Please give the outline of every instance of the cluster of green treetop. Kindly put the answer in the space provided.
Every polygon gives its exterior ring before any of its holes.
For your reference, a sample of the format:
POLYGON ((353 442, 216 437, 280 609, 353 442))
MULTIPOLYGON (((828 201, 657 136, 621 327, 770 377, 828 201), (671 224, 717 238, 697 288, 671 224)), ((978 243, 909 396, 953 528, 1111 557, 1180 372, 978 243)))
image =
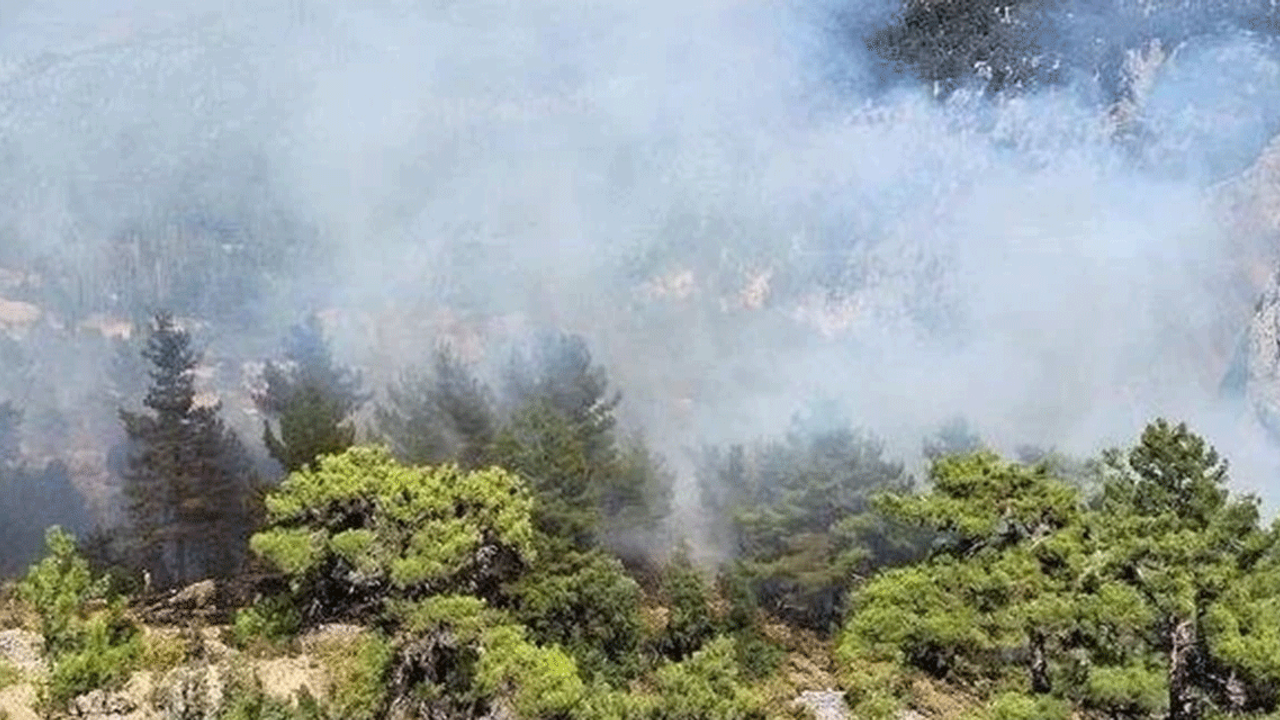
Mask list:
POLYGON ((916 483, 867 431, 797 422, 787 437, 697 452, 698 480, 714 534, 730 543, 735 554, 715 567, 696 568, 681 548, 635 549, 634 537, 654 538, 670 510, 671 476, 640 439, 620 436, 613 417, 619 398, 579 337, 549 335, 510 362, 500 394, 484 385, 469 365, 445 350, 389 388, 362 443, 351 416, 370 399, 357 375, 335 363, 316 321, 294 329, 281 360, 267 364, 257 402, 264 419, 264 445, 286 474, 264 479, 213 403, 198 402, 194 375, 200 359, 188 333, 165 314, 155 316, 142 354, 151 368, 142 410, 120 410, 128 439, 121 461, 128 523, 75 542, 51 532, 48 555, 30 570, 22 591, 45 612, 45 634, 62 693, 117 681, 138 646, 121 600, 93 619, 80 609, 92 598, 158 589, 204 578, 266 573, 288 581, 237 615, 236 628, 249 636, 277 638, 329 622, 354 622, 375 629, 379 641, 363 657, 371 689, 355 707, 309 704, 286 711, 311 717, 482 717, 498 706, 526 718, 763 718, 797 712, 778 699, 801 637, 829 651, 832 676, 859 718, 894 717, 926 686, 954 688, 974 718, 1190 718, 1264 715, 1280 707, 1280 527, 1263 525, 1257 499, 1230 492, 1227 462, 1187 427, 1157 419, 1132 446, 1083 461, 1029 449, 1011 461, 988 450, 960 423, 924 443, 929 475, 916 483))

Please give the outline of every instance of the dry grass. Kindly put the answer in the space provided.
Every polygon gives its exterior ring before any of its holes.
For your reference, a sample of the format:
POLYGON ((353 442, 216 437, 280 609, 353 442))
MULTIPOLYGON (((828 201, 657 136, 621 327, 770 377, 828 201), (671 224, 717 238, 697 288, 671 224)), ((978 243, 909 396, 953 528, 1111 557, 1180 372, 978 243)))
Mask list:
POLYGON ((23 674, 19 668, 6 660, 0 659, 0 690, 23 681, 23 674))
POLYGON ((142 668, 160 673, 176 668, 184 664, 194 653, 196 643, 181 630, 166 628, 146 628, 143 640, 143 648, 140 660, 142 668))
POLYGON ((12 629, 37 630, 39 618, 35 610, 18 595, 16 583, 8 582, 0 586, 0 630, 12 629))
POLYGON ((983 708, 983 704, 954 686, 920 675, 912 681, 910 691, 912 708, 925 717, 944 719, 958 718, 983 708))

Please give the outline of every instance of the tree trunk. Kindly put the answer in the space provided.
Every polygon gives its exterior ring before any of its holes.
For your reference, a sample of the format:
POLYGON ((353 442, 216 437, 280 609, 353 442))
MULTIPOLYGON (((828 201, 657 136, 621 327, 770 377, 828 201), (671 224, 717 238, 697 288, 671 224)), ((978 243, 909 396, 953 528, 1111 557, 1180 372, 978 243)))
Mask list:
POLYGON ((175 556, 176 554, 176 583, 180 586, 188 582, 187 574, 188 570, 187 563, 187 542, 183 536, 179 533, 176 543, 175 556))
POLYGON ((1169 720, 1199 720, 1199 708, 1195 695, 1193 667, 1196 644, 1196 630, 1193 618, 1176 619, 1170 632, 1170 642, 1168 676, 1169 700, 1169 720))
POLYGON ((1048 663, 1045 648, 1046 638, 1039 629, 1030 631, 1029 636, 1030 666, 1030 673, 1031 691, 1036 694, 1045 694, 1050 692, 1052 688, 1048 668, 1048 663))
POLYGON ((1247 691, 1243 681, 1241 681, 1235 670, 1232 670, 1224 682, 1223 692, 1228 712, 1239 713, 1243 712, 1247 704, 1248 698, 1247 691))

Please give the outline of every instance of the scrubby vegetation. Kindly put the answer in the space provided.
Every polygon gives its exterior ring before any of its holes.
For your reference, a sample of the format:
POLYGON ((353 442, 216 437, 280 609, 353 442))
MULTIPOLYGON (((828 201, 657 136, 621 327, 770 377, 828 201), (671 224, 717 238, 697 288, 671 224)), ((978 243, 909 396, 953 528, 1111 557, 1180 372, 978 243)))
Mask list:
POLYGON ((404 385, 389 435, 423 423, 440 433, 431 463, 405 462, 409 444, 358 444, 334 453, 320 452, 256 498, 257 531, 245 541, 255 569, 281 581, 235 612, 222 636, 245 657, 266 660, 307 652, 325 670, 328 684, 288 700, 270 694, 242 663, 211 693, 209 675, 190 664, 207 652, 195 629, 143 632, 113 576, 94 570, 65 531, 50 529, 46 557, 31 568, 18 593, 37 618, 50 671, 39 681, 44 710, 55 713, 91 689, 118 690, 134 671, 148 669, 175 685, 166 702, 200 702, 221 718, 314 718, 513 717, 557 719, 731 720, 802 715, 792 702, 799 690, 839 689, 858 717, 878 718, 955 697, 941 717, 989 718, 1166 717, 1176 720, 1253 715, 1280 710, 1278 528, 1263 526, 1256 498, 1231 494, 1226 460, 1184 425, 1155 420, 1132 447, 1081 461, 1027 448, 1013 461, 989 451, 963 423, 952 423, 923 446, 931 468, 920 488, 873 435, 832 421, 798 420, 786 439, 702 451, 698 478, 726 519, 717 529, 738 551, 719 565, 697 564, 680 544, 658 562, 623 561, 609 545, 622 517, 632 530, 653 522, 664 494, 620 479, 662 475, 616 437, 606 380, 577 342, 543 344, 577 380, 537 378, 550 359, 514 374, 519 391, 506 401, 482 388, 455 358, 437 361, 436 372, 461 389, 474 411, 460 412, 435 380, 421 385, 432 398, 409 413, 404 385))
MULTIPOLYGON (((296 639, 326 623, 344 622, 358 629, 312 643, 305 649, 326 671, 330 685, 287 701, 271 695, 242 667, 208 708, 220 718, 478 717, 497 712, 528 718, 746 719, 790 715, 796 692, 823 683, 841 689, 858 717, 888 717, 951 692, 957 700, 946 716, 980 718, 1162 717, 1181 719, 1274 712, 1280 704, 1277 530, 1263 526, 1255 499, 1230 494, 1226 461, 1184 425, 1154 421, 1134 446, 1085 462, 1027 449, 1016 462, 998 456, 957 425, 925 444, 932 465, 921 490, 871 434, 846 428, 818 430, 800 421, 786 440, 704 451, 701 478, 727 513, 721 532, 737 542, 738 557, 717 567, 698 566, 679 546, 658 565, 626 565, 609 549, 602 492, 623 454, 607 419, 525 399, 507 407, 488 399, 494 432, 449 445, 459 456, 503 458, 518 471, 487 463, 406 465, 385 447, 362 445, 313 458, 261 496, 260 527, 247 543, 255 558, 284 577, 286 589, 237 610, 224 636, 250 657, 271 658, 303 652, 296 639)), ((38 682, 44 710, 55 714, 89 689, 119 689, 135 670, 177 674, 202 651, 189 633, 144 631, 110 581, 78 554, 74 537, 54 528, 46 553, 18 587, 20 600, 35 611, 50 671, 37 679, 3 665, 3 683, 38 682)), ((590 407, 606 394, 598 382, 575 407, 590 407)), ((202 679, 183 692, 209 694, 202 679)), ((643 492, 629 501, 645 514, 643 492)))
POLYGON ((109 596, 105 579, 93 577, 87 562, 77 554, 74 537, 55 527, 47 535, 47 556, 31 568, 20 587, 21 596, 38 611, 40 632, 51 667, 42 691, 43 703, 50 709, 61 708, 74 697, 96 688, 120 686, 133 670, 141 648, 139 628, 125 615, 125 598, 109 596))

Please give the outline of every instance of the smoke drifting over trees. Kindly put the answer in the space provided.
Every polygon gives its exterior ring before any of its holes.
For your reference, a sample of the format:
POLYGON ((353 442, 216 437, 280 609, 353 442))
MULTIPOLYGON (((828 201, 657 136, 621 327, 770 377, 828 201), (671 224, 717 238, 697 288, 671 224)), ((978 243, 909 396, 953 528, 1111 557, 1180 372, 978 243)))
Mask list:
MULTIPOLYGON (((1280 128, 1280 57, 1270 3, 1158 3, 1145 15, 1126 3, 839 2, 446 2, 298 0, 289 3, 54 0, 6 5, 0 19, 0 397, 22 411, 20 452, 30 468, 60 460, 100 521, 120 510, 105 450, 122 440, 115 411, 140 399, 146 381, 112 359, 133 356, 155 310, 173 310, 206 351, 196 390, 219 395, 227 423, 255 443, 262 430, 255 385, 289 327, 316 312, 338 363, 358 368, 376 399, 347 428, 374 427, 378 408, 417 421, 386 388, 408 368, 429 367, 443 342, 476 377, 443 380, 434 399, 508 410, 501 380, 512 352, 546 329, 578 336, 624 398, 615 410, 620 429, 641 431, 677 478, 674 501, 682 528, 711 540, 716 523, 703 517, 691 448, 775 434, 815 398, 834 398, 850 422, 883 436, 885 458, 917 464, 921 437, 960 414, 997 448, 1029 443, 1084 455, 1130 437, 1154 414, 1192 418, 1236 464, 1235 480, 1267 497, 1275 454, 1247 408, 1221 402, 1216 394, 1274 254, 1274 237, 1237 231, 1229 181, 1250 165, 1280 128)), ((496 433, 498 419, 471 414, 481 433, 496 433)), ((442 447, 466 440, 442 431, 442 447)))

